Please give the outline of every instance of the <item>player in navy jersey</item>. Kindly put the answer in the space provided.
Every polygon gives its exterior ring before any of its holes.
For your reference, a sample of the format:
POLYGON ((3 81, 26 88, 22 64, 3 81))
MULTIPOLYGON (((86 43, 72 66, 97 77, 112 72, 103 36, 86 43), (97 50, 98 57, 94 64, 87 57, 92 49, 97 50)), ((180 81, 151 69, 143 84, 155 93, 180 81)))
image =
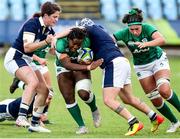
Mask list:
POLYGON ((46 99, 48 95, 48 89, 39 70, 34 66, 32 64, 32 58, 34 51, 45 46, 46 45, 51 43, 53 36, 54 32, 52 28, 57 22, 61 11, 61 9, 56 3, 46 2, 41 7, 41 13, 34 14, 32 18, 26 21, 21 28, 17 38, 10 49, 8 51, 5 57, 4 63, 5 67, 9 73, 15 76, 19 79, 26 83, 26 87, 23 93, 19 111, 18 117, 16 121, 16 125, 20 126, 29 127, 29 131, 42 132, 51 132, 51 131, 41 126, 40 126, 39 122, 40 116, 44 110, 45 104, 46 99), (35 93, 37 93, 36 98, 34 104, 32 120, 30 125, 27 120, 27 112, 31 103, 35 93))
MULTIPOLYGON (((12 121, 17 119, 18 115, 18 113, 20 106, 22 98, 23 97, 20 97, 16 99, 6 99, 0 102, 0 122, 2 122, 6 120, 12 121)), ((32 117, 33 105, 35 99, 33 99, 32 103, 31 103, 27 113, 27 117, 29 118, 32 117)), ((41 124, 44 126, 42 119, 41 120, 41 124)), ((48 99, 47 97, 47 101, 49 101, 48 99)), ((45 112, 44 110, 43 114, 45 112)))
MULTIPOLYGON (((17 119, 18 115, 18 111, 20 107, 21 99, 21 97, 20 97, 16 99, 6 99, 0 102, 0 120, 1 122, 5 120, 13 120, 17 119)), ((34 99, 33 102, 31 104, 27 113, 28 117, 32 115, 32 111, 34 99)))
MULTIPOLYGON (((103 58, 104 60, 103 65, 102 63, 101 67, 103 71, 103 98, 104 102, 108 107, 127 120, 130 126, 129 131, 124 135, 132 135, 137 134, 135 133, 143 128, 143 124, 138 121, 137 118, 132 115, 116 98, 119 96, 125 104, 128 104, 134 107, 144 113, 150 118, 151 122, 156 121, 157 117, 162 119, 161 120, 161 124, 162 123, 164 119, 160 116, 158 115, 143 102, 132 94, 131 79, 130 80, 131 75, 131 71, 129 62, 128 61, 123 55, 116 45, 111 37, 101 26, 94 24, 94 23, 91 19, 85 18, 78 23, 79 26, 84 27, 88 34, 89 38, 91 42, 91 48, 93 51, 95 57, 95 61, 97 59, 103 58)), ((156 129, 157 129, 160 123, 155 124, 156 129)), ((154 123, 153 126, 154 128, 154 123)))
MULTIPOLYGON (((54 92, 52 86, 50 75, 50 73, 47 65, 47 61, 46 57, 47 53, 49 53, 53 55, 55 55, 55 52, 53 48, 52 50, 50 45, 48 45, 41 48, 40 48, 35 51, 33 55, 33 62, 38 69, 41 73, 43 76, 48 88, 49 88, 49 93, 48 98, 49 98, 47 102, 46 100, 46 106, 44 110, 45 111, 41 116, 41 121, 46 124, 48 124, 51 122, 48 119, 48 111, 50 104, 51 100, 53 97, 54 92)), ((15 77, 13 80, 12 84, 11 84, 9 89, 10 93, 12 93, 13 94, 17 88, 20 88, 24 90, 26 86, 26 84, 22 81, 21 81, 17 78, 15 77)))

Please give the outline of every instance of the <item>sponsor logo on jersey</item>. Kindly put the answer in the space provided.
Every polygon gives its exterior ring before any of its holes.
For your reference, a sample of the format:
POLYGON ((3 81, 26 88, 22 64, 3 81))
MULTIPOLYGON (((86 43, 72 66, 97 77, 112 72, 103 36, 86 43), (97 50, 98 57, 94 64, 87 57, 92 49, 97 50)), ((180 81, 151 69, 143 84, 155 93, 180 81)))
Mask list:
POLYGON ((145 52, 149 51, 149 48, 146 48, 142 49, 136 49, 132 52, 134 53, 138 53, 145 52))

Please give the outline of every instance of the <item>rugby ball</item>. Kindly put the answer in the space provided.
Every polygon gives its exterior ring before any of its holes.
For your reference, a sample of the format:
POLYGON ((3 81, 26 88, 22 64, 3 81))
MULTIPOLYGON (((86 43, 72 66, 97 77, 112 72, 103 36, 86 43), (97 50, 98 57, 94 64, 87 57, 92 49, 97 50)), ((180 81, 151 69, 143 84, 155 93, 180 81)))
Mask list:
POLYGON ((79 50, 78 58, 77 59, 78 63, 83 64, 91 64, 91 63, 93 60, 93 51, 89 48, 83 48, 79 50))

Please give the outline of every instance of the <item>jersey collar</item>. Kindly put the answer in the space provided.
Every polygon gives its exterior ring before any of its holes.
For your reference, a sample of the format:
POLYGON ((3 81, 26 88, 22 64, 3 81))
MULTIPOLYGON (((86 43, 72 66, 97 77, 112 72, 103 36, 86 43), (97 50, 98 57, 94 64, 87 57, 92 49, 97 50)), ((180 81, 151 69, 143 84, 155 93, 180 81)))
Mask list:
POLYGON ((39 21, 42 27, 46 27, 46 25, 45 25, 43 20, 42 17, 39 17, 39 21))

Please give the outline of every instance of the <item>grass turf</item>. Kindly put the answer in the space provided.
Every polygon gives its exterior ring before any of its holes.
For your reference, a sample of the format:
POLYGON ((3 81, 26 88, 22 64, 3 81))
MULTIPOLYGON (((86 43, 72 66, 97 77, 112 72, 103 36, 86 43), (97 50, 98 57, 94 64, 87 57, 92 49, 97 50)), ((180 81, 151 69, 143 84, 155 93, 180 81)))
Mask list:
MULTIPOLYGON (((102 125, 100 128, 96 128, 93 126, 91 114, 90 110, 86 104, 81 100, 77 97, 79 105, 80 106, 82 115, 84 119, 85 123, 89 130, 89 134, 83 135, 76 135, 75 131, 77 127, 75 123, 65 107, 65 103, 58 89, 57 83, 56 81, 55 72, 53 64, 53 58, 49 58, 49 68, 51 73, 52 81, 53 86, 55 94, 51 105, 49 111, 49 120, 55 124, 50 125, 46 125, 48 129, 52 130, 52 133, 30 133, 24 128, 19 128, 15 126, 13 121, 6 121, 0 123, 0 138, 125 138, 124 134, 127 132, 128 126, 127 122, 123 118, 118 116, 117 114, 113 112, 104 105, 102 100, 101 79, 101 71, 102 70, 98 69, 92 72, 93 87, 93 92, 96 94, 97 104, 100 110, 102 118, 102 125)), ((157 132, 153 133, 150 132, 151 125, 149 120, 147 116, 131 107, 127 107, 134 115, 138 117, 138 119, 144 123, 144 129, 132 138, 176 138, 180 137, 180 129, 176 133, 168 134, 167 135, 166 131, 170 123, 166 118, 164 124, 162 124, 157 132)), ((3 59, 1 56, 0 61, 0 101, 4 99, 11 98, 16 98, 21 96, 22 90, 18 89, 15 94, 10 94, 8 90, 11 83, 13 77, 8 74, 5 70, 3 66, 3 59)), ((171 85, 176 91, 179 97, 180 87, 179 83, 180 81, 180 69, 179 65, 180 57, 176 58, 169 58, 172 72, 172 76, 171 85)), ((145 96, 137 80, 132 68, 132 76, 133 90, 135 95, 139 97, 155 110, 149 100, 145 96)), ((179 119, 180 119, 180 115, 174 108, 170 106, 179 119)))

